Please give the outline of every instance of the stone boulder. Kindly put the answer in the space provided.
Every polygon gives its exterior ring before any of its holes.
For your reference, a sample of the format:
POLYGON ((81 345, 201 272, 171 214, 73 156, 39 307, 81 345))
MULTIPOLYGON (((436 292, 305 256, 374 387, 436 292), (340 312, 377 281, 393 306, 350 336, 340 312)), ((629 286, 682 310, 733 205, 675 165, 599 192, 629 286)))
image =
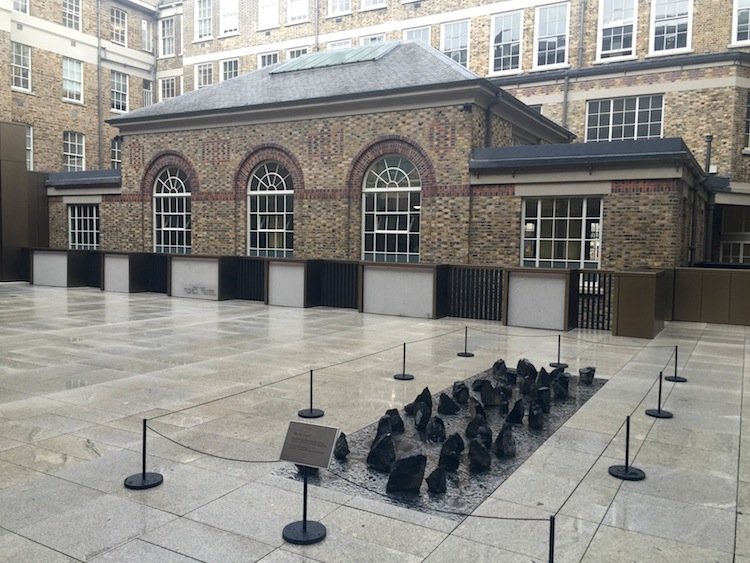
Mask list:
POLYGON ((552 396, 555 401, 560 401, 564 400, 568 398, 569 382, 570 376, 566 373, 562 373, 553 380, 551 384, 552 396))
POLYGON ((483 378, 479 378, 474 380, 471 384, 472 389, 473 391, 479 393, 483 385, 487 382, 489 383, 489 381, 483 378))
POLYGON ((523 357, 518 363, 516 369, 518 378, 522 380, 527 377, 534 381, 536 380, 538 374, 537 370, 533 364, 527 359, 523 357))
POLYGON ((549 387, 551 383, 551 376, 543 366, 539 371, 536 380, 536 387, 549 387))
POLYGON ((433 406, 432 396, 430 392, 428 387, 425 387, 416 398, 414 402, 416 403, 421 402, 425 403, 425 404, 429 405, 431 411, 433 406))
POLYGON ((486 425, 486 421, 485 417, 481 416, 477 416, 470 421, 465 431, 465 434, 468 439, 477 438, 479 428, 486 425))
POLYGON ((444 467, 438 466, 427 478, 426 480, 429 492, 437 494, 445 493, 447 489, 447 481, 446 470, 444 467))
POLYGON ((500 458, 505 458, 514 457, 516 454, 516 448, 515 441, 512 434, 512 425, 505 423, 498 435, 493 447, 493 450, 496 456, 500 458))
POLYGON ((543 412, 541 404, 537 401, 533 401, 529 406, 528 415, 528 425, 530 429, 535 430, 541 430, 543 427, 543 412))
POLYGON ((505 377, 506 384, 512 387, 516 386, 517 382, 517 370, 514 368, 507 368, 507 371, 505 377))
POLYGON ((392 434, 399 434, 404 432, 404 423, 397 409, 389 409, 384 412, 386 416, 390 417, 391 421, 392 434))
POLYGON ((430 419, 426 428, 426 436, 429 441, 438 443, 446 441, 446 435, 444 422, 441 418, 437 416, 430 419))
POLYGON ((375 440, 382 435, 388 434, 392 434, 392 426, 391 419, 388 415, 384 415, 379 419, 375 437, 375 440))
POLYGON ((493 365, 492 369, 494 375, 502 381, 504 381, 507 373, 507 367, 505 361, 502 359, 498 359, 493 365))
POLYGON ((469 443, 468 454, 469 466, 472 471, 484 471, 490 468, 491 462, 491 457, 486 447, 477 439, 472 439, 469 443))
POLYGON ((468 388, 464 382, 458 381, 454 383, 452 389, 452 396, 455 401, 459 404, 465 404, 468 402, 470 394, 468 388))
POLYGON ((425 430, 430 419, 431 415, 431 407, 425 403, 419 401, 415 403, 415 410, 414 419, 417 430, 425 430))
POLYGON ((579 378, 581 383, 588 386, 592 385, 595 376, 595 372, 596 368, 592 366, 581 368, 579 370, 579 378))
POLYGON ((373 444, 367 457, 367 466, 375 470, 382 472, 390 472, 393 463, 395 459, 395 449, 391 435, 382 435, 373 444))
POLYGON ((479 416, 486 418, 485 410, 482 404, 475 398, 471 397, 468 402, 469 418, 475 418, 479 416))
POLYGON ((464 441, 458 433, 454 433, 447 437, 446 441, 443 446, 443 449, 447 449, 452 451, 463 452, 465 448, 464 441))
POLYGON ((450 450, 446 450, 444 443, 439 456, 438 466, 443 467, 448 471, 455 472, 458 468, 460 464, 460 453, 456 451, 450 450))
POLYGON ((442 392, 439 397, 438 404, 437 412, 441 414, 451 415, 459 412, 460 408, 459 404, 446 394, 442 392))
POLYGON ((551 406, 551 392, 549 387, 540 387, 537 392, 537 400, 540 404, 544 413, 549 413, 551 406))
POLYGON ((512 409, 506 418, 506 422, 513 424, 521 424, 523 420, 525 409, 522 399, 518 399, 514 404, 512 409))
POLYGON ((391 469, 386 489, 387 493, 405 492, 412 493, 418 493, 422 483, 426 466, 426 457, 421 454, 420 454, 396 460, 391 469))
POLYGON ((486 425, 480 426, 477 430, 477 434, 476 438, 489 450, 492 445, 492 432, 490 428, 486 425))
POLYGON ((480 395, 482 404, 486 407, 500 406, 499 405, 502 397, 498 391, 493 386, 489 381, 485 380, 480 390, 480 395))
POLYGON ((350 452, 345 432, 340 432, 340 433, 336 440, 334 447, 333 454, 336 459, 340 461, 345 460, 350 452))

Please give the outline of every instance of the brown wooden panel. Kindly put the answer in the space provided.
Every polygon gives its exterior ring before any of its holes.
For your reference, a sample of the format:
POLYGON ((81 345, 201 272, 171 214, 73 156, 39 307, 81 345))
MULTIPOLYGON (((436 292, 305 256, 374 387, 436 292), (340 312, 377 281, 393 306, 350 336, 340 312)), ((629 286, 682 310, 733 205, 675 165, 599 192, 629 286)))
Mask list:
POLYGON ((615 328, 612 333, 618 336, 626 336, 642 338, 652 338, 663 328, 663 319, 659 320, 655 318, 656 306, 656 275, 619 274, 617 278, 617 296, 615 328))
POLYGON ((679 268, 675 270, 674 291, 673 320, 678 321, 690 321, 697 322, 701 321, 702 281, 702 270, 691 270, 679 268))
POLYGON ((736 271, 731 273, 730 305, 729 306, 729 324, 750 325, 750 271, 736 271))
POLYGON ((712 323, 721 323, 725 324, 729 322, 730 282, 731 273, 727 271, 716 271, 704 270, 701 297, 701 321, 712 323))

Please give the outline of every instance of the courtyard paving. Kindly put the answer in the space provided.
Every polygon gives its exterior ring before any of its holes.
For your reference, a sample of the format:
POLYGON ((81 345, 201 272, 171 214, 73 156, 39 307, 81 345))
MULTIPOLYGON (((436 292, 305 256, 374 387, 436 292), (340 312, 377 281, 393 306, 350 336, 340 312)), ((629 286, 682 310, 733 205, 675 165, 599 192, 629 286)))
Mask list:
POLYGON ((433 393, 486 369, 499 357, 512 366, 523 356, 540 366, 556 360, 558 333, 463 319, 428 320, 361 314, 351 310, 282 308, 244 301, 209 302, 146 294, 116 294, 88 288, 66 289, 0 283, 0 561, 23 562, 105 561, 132 562, 232 561, 295 562, 519 562, 548 560, 549 516, 556 516, 555 562, 750 562, 750 413, 744 398, 750 398, 750 327, 671 322, 654 340, 616 338, 605 332, 577 330, 562 334, 561 355, 572 371, 591 364, 609 382, 468 517, 419 512, 370 495, 311 485, 309 517, 326 525, 328 538, 312 547, 284 543, 281 528, 301 517, 302 486, 282 473, 289 464, 277 461, 288 423, 308 404, 309 370, 315 369, 315 406, 326 410, 319 422, 352 433, 373 422, 388 408, 401 408, 428 385, 433 393), (164 474, 164 484, 148 491, 125 490, 122 479, 141 470, 142 420, 148 418, 148 470, 164 474), (608 476, 607 467, 624 462, 625 416, 631 416, 631 459, 647 476, 643 482, 623 482, 608 476), (645 408, 656 408, 658 372, 674 373, 674 346, 678 346, 678 370, 689 382, 664 385, 664 409, 674 412, 674 419, 658 420, 644 415, 645 408), (407 372, 415 375, 414 381, 395 381, 393 374, 401 371, 403 342, 407 343, 407 372), (467 324, 472 358, 460 358, 467 324))

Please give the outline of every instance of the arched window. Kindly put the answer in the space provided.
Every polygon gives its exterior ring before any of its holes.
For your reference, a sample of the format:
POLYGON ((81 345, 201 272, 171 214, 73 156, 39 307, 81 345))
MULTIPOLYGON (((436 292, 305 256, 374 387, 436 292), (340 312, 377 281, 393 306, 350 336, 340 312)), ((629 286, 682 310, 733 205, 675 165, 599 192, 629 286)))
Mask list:
POLYGON ((286 167, 275 161, 266 161, 257 166, 253 171, 248 181, 248 255, 255 256, 289 257, 293 256, 293 217, 294 205, 292 177, 286 167))
POLYGON ((363 259, 384 262, 419 262, 420 235, 421 179, 416 167, 410 160, 398 155, 390 155, 378 159, 366 172, 363 185, 363 236, 363 259))
POLYGON ((191 254, 191 195, 186 173, 177 167, 171 166, 162 170, 158 175, 154 184, 153 206, 154 212, 154 251, 164 253, 191 254))

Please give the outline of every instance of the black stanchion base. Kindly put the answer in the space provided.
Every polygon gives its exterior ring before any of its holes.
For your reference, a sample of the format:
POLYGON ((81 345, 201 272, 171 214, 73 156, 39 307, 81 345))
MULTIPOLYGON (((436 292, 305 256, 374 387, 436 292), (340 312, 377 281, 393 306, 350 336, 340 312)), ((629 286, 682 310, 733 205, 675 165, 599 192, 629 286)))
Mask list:
POLYGON ((678 382, 680 383, 687 382, 687 378, 680 376, 667 376, 663 378, 665 379, 664 380, 671 382, 678 382))
POLYGON ((656 418, 665 419, 673 418, 673 414, 669 411, 656 409, 646 409, 645 414, 652 417, 656 418))
POLYGON ((608 468, 608 473, 612 476, 623 480, 632 481, 639 481, 645 479, 645 473, 641 469, 630 466, 626 467, 625 465, 613 465, 608 468))
POLYGON ((324 416, 324 411, 320 409, 314 408, 301 409, 303 410, 298 411, 298 416, 304 418, 319 418, 324 416))
POLYGON ((393 378, 397 380, 401 380, 405 381, 414 379, 414 375, 405 373, 394 374, 393 378))
POLYGON ((474 357, 474 353, 468 352, 460 352, 456 354, 459 357, 474 357))
POLYGON ((558 362, 553 362, 548 365, 553 368, 561 368, 565 369, 569 367, 570 366, 566 363, 558 362))
POLYGON ((324 525, 315 521, 306 521, 306 531, 303 531, 303 521, 296 521, 285 526, 282 533, 283 539, 289 543, 299 545, 308 545, 320 542, 326 537, 326 529, 324 525))
POLYGON ((162 484, 163 480, 163 476, 159 473, 148 472, 144 473, 140 473, 132 475, 126 478, 123 485, 128 489, 137 490, 142 490, 152 488, 162 484))

